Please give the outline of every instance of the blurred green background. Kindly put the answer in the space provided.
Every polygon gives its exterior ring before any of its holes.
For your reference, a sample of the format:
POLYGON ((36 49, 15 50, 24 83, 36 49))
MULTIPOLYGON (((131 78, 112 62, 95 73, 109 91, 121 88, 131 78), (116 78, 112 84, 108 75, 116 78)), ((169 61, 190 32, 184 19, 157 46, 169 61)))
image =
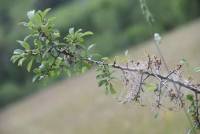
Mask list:
POLYGON ((173 29, 178 26, 197 18, 200 14, 200 0, 147 0, 148 5, 154 16, 156 21, 153 29, 149 27, 140 9, 139 0, 0 0, 0 108, 2 108, 8 104, 17 100, 24 96, 29 95, 40 89, 44 84, 31 84, 31 78, 32 76, 23 69, 11 64, 10 59, 13 50, 18 46, 16 42, 17 39, 22 39, 26 32, 23 28, 18 25, 18 23, 27 19, 26 16, 27 11, 35 9, 39 9, 52 8, 51 15, 56 17, 56 25, 64 35, 67 32, 69 27, 81 28, 84 30, 89 30, 94 32, 95 34, 88 42, 96 44, 95 50, 105 56, 109 56, 119 51, 122 51, 133 45, 150 38, 152 30, 162 33, 173 29))

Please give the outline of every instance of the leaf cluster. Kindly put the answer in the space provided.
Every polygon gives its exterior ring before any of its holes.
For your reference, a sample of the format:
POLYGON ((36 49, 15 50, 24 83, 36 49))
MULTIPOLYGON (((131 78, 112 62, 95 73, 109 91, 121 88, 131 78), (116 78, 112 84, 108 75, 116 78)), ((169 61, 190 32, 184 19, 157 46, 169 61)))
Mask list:
POLYGON ((115 94, 116 92, 113 86, 112 81, 114 79, 113 75, 113 71, 112 71, 111 67, 106 64, 101 64, 103 65, 99 65, 96 70, 97 74, 96 72, 96 78, 98 82, 99 87, 104 87, 105 89, 105 93, 108 94, 115 94))
POLYGON ((65 75, 71 76, 72 73, 81 73, 85 71, 92 66, 88 61, 80 59, 86 59, 91 56, 90 53, 90 49, 87 48, 85 42, 85 37, 94 34, 91 32, 84 32, 80 29, 76 31, 74 28, 70 28, 68 33, 62 38, 59 30, 54 27, 54 22, 55 18, 48 17, 48 13, 51 9, 47 9, 41 12, 40 10, 36 12, 34 10, 27 13, 28 21, 20 23, 22 25, 27 29, 28 29, 29 33, 23 40, 17 40, 21 47, 20 49, 15 49, 11 58, 11 61, 18 64, 18 66, 26 66, 28 72, 33 71, 34 74, 33 81, 40 80, 49 77, 56 77, 61 75, 65 75))

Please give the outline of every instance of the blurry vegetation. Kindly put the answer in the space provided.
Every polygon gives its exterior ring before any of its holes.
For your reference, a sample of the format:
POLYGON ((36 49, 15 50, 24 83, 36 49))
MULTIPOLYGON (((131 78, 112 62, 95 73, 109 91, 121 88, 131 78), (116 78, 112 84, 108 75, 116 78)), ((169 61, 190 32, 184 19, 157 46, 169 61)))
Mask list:
MULTIPOLYGON (((128 47, 149 38, 151 34, 152 29, 148 27, 140 9, 139 1, 137 0, 86 0, 34 0, 36 1, 28 0, 1 0, 0 3, 0 76, 0 106, 4 106, 6 104, 15 100, 20 97, 32 92, 36 88, 32 86, 29 74, 25 73, 25 70, 17 68, 11 64, 10 59, 11 53, 17 46, 16 40, 21 38, 26 34, 17 24, 24 19, 26 12, 33 9, 43 9, 49 7, 53 8, 51 14, 56 17, 56 24, 63 34, 66 33, 69 27, 74 27, 81 28, 85 30, 89 30, 94 32, 95 36, 90 40, 88 44, 95 42, 96 43, 95 51, 100 52, 105 56, 108 56, 120 50, 124 50, 128 47)), ((169 0, 165 1, 155 0, 147 0, 150 9, 156 20, 157 25, 153 25, 157 32, 164 32, 172 29, 178 25, 182 24, 200 16, 200 0, 169 0)))

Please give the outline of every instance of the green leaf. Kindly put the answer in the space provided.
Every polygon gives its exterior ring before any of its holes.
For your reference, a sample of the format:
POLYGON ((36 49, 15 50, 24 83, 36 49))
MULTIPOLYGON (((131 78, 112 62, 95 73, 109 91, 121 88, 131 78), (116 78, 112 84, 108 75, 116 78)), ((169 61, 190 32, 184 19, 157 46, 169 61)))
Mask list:
POLYGON ((156 90, 157 89, 157 85, 154 83, 145 83, 144 86, 146 90, 152 92, 156 90))
POLYGON ((192 70, 194 70, 194 72, 200 72, 200 67, 196 67, 192 70))
POLYGON ((99 79, 104 78, 104 74, 97 74, 96 77, 96 79, 99 79))
POLYGON ((96 44, 91 44, 87 49, 88 51, 92 49, 95 45, 96 44))
POLYGON ((21 41, 19 40, 17 41, 25 50, 29 50, 30 49, 30 45, 25 41, 21 41))
POLYGON ((18 66, 22 66, 23 63, 26 59, 26 57, 22 58, 18 61, 18 66))
POLYGON ((32 57, 31 61, 27 64, 27 71, 30 72, 30 70, 31 70, 34 59, 32 57))
POLYGON ((32 79, 33 84, 39 77, 39 75, 35 75, 32 79))
POLYGON ((42 58, 45 58, 50 50, 52 48, 50 47, 49 49, 48 47, 42 55, 42 58))
POLYGON ((89 31, 83 33, 82 32, 81 37, 93 35, 93 32, 89 31))
POLYGON ((20 22, 19 25, 21 25, 25 27, 29 26, 28 25, 28 23, 26 22, 20 22))
POLYGON ((69 28, 69 34, 74 34, 74 28, 69 28))
POLYGON ((45 25, 41 25, 41 29, 42 31, 45 35, 49 35, 49 31, 50 33, 49 28, 47 24, 45 25))
POLYGON ((40 26, 42 23, 42 19, 44 18, 40 18, 42 17, 37 13, 30 19, 30 22, 32 22, 32 24, 36 26, 40 26))
POLYGON ((52 8, 49 8, 45 9, 42 13, 42 17, 44 18, 48 13, 51 9, 52 8))
POLYGON ((30 37, 32 37, 31 33, 30 35, 27 35, 24 39, 25 43, 30 37))
POLYGON ((188 61, 185 59, 181 59, 180 62, 181 66, 182 65, 188 64, 188 61))
POLYGON ((188 100, 192 102, 194 101, 194 97, 193 94, 190 94, 186 95, 187 100, 188 100))
POLYGON ((60 37, 60 33, 57 31, 53 33, 53 36, 55 39, 60 37))
POLYGON ((88 68, 84 66, 83 68, 82 66, 81 73, 82 73, 86 72, 88 69, 88 68))
POLYGON ((112 84, 110 82, 109 87, 109 89, 111 94, 115 94, 116 93, 115 89, 114 89, 112 84))
POLYGON ((19 59, 22 57, 19 55, 14 55, 11 57, 11 61, 14 63, 19 59))
POLYGON ((61 64, 63 59, 60 57, 59 57, 56 59, 56 63, 54 63, 58 66, 61 64))
POLYGON ((106 80, 101 80, 98 82, 98 86, 101 87, 103 85, 105 85, 109 82, 106 80))
POLYGON ((24 53, 24 51, 20 49, 15 49, 13 53, 13 54, 18 55, 19 55, 23 53, 24 53))
POLYGON ((34 45, 38 47, 38 48, 42 48, 42 42, 40 40, 36 39, 34 41, 34 45))

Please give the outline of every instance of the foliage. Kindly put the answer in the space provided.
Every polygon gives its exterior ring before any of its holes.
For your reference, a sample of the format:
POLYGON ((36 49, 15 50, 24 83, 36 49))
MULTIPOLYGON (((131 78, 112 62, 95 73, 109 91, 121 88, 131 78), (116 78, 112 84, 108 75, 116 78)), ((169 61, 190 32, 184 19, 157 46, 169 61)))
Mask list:
POLYGON ((69 33, 62 39, 58 30, 54 28, 53 22, 53 18, 47 18, 47 14, 50 9, 45 9, 47 10, 41 11, 40 10, 36 12, 34 10, 27 13, 29 20, 28 22, 22 22, 21 24, 31 31, 29 35, 25 37, 23 41, 18 41, 22 48, 23 49, 15 49, 13 55, 11 59, 13 63, 17 62, 18 66, 25 64, 28 72, 33 71, 35 75, 32 81, 40 80, 50 76, 50 77, 54 77, 58 76, 62 74, 67 74, 70 76, 72 72, 83 72, 91 66, 86 61, 82 61, 81 59, 89 56, 89 52, 84 43, 84 38, 87 36, 92 35, 92 32, 84 32, 80 29, 76 31, 72 28, 69 29, 69 33))
MULTIPOLYGON (((95 45, 91 44, 88 48, 85 42, 85 37, 92 35, 94 34, 90 31, 82 32, 82 29, 76 30, 74 28, 70 28, 67 34, 62 37, 58 29, 55 28, 54 23, 55 18, 49 18, 47 15, 50 9, 43 10, 45 11, 37 10, 39 11, 32 10, 27 13, 28 22, 21 22, 22 25, 29 30, 29 34, 22 40, 18 41, 22 49, 15 49, 11 58, 11 61, 19 66, 25 65, 28 72, 33 71, 34 75, 33 82, 51 77, 57 77, 64 73, 69 76, 73 73, 83 73, 93 65, 95 64, 97 73, 96 77, 98 81, 98 85, 105 88, 107 94, 115 94, 116 92, 112 84, 114 69, 119 71, 121 75, 121 80, 123 85, 127 90, 126 95, 119 100, 123 103, 130 102, 136 102, 142 105, 143 95, 145 92, 144 87, 153 94, 156 98, 154 105, 159 109, 163 107, 163 103, 162 97, 163 95, 169 98, 170 102, 181 108, 185 108, 184 98, 185 94, 181 89, 182 87, 195 94, 195 98, 193 95, 186 93, 186 99, 191 103, 188 109, 193 121, 193 125, 195 129, 200 127, 199 106, 199 102, 200 86, 199 84, 195 84, 189 79, 184 79, 181 71, 182 65, 178 65, 177 68, 167 72, 167 75, 162 73, 162 68, 165 67, 169 70, 165 62, 163 67, 162 61, 165 61, 164 58, 160 59, 154 55, 153 59, 149 54, 147 61, 136 61, 129 60, 124 64, 119 62, 115 59, 113 63, 109 63, 107 57, 101 57, 97 58, 90 50, 95 45), (170 84, 174 84, 174 89, 169 86, 170 84), (154 79, 154 83, 150 82, 154 79)), ((157 32, 154 35, 155 44, 159 45, 162 38, 157 32)), ((152 23, 148 16, 145 12, 149 12, 143 6, 142 8, 146 16, 148 21, 152 23)), ((180 64, 186 64, 186 60, 182 60, 180 64)), ((195 68, 195 72, 199 72, 199 68, 195 68)), ((124 56, 128 56, 128 51, 126 51, 124 56)), ((169 109, 173 109, 170 106, 169 109)))
MULTIPOLYGON (((11 58, 11 61, 19 66, 25 65, 28 72, 33 71, 35 75, 33 78, 33 82, 44 79, 48 77, 57 77, 61 75, 61 74, 65 74, 69 76, 73 73, 82 73, 86 70, 91 67, 90 59, 94 57, 90 52, 90 50, 93 46, 93 44, 86 48, 84 38, 93 34, 91 31, 83 32, 82 33, 82 29, 75 31, 74 27, 69 29, 69 33, 62 39, 58 30, 54 28, 53 22, 53 18, 47 18, 47 14, 50 9, 47 9, 43 11, 39 11, 35 12, 34 10, 27 13, 27 17, 29 18, 29 22, 21 22, 22 25, 29 29, 30 34, 25 37, 23 41, 18 41, 22 48, 23 49, 15 49, 11 58)), ((97 71, 97 78, 99 81, 99 86, 104 86, 106 90, 106 93, 116 93, 111 82, 112 78, 112 72, 109 66, 103 64, 98 66, 97 71)), ((102 60, 106 60, 106 58, 102 58, 102 60)))
MULTIPOLYGON (((43 9, 47 7, 57 7, 49 14, 58 18, 55 21, 56 26, 58 26, 61 35, 65 34, 67 28, 74 27, 80 27, 94 31, 97 35, 87 39, 86 40, 86 46, 90 45, 92 41, 97 43, 96 47, 93 50, 105 56, 111 55, 117 51, 127 49, 127 47, 135 44, 149 38, 150 36, 149 31, 158 31, 163 32, 197 17, 199 12, 199 0, 175 0, 163 1, 155 0, 147 1, 150 8, 155 16, 155 20, 157 20, 156 25, 154 25, 154 30, 148 27, 144 21, 144 18, 141 14, 138 0, 128 1, 130 0, 83 0, 68 0, 63 2, 63 0, 44 0, 42 1, 38 0, 34 1, 24 0, 17 0, 13 1, 9 0, 2 0, 0 6, 0 62, 1 66, 0 71, 0 90, 5 83, 13 83, 13 85, 19 86, 23 89, 25 84, 29 83, 31 89, 31 82, 28 81, 32 76, 29 74, 25 73, 25 70, 12 65, 9 61, 11 53, 11 50, 16 48, 15 41, 24 37, 28 32, 24 29, 20 29, 17 24, 24 19, 23 13, 24 14, 31 9, 43 9), (155 9, 154 5, 159 5, 155 9)), ((22 95, 25 90, 20 90, 22 95)), ((5 101, 1 103, 8 103, 5 101)))
POLYGON ((96 79, 98 80, 98 84, 100 88, 101 87, 103 86, 106 90, 106 94, 110 93, 111 94, 115 94, 116 92, 111 81, 115 78, 112 76, 113 70, 112 72, 111 67, 106 64, 104 65, 103 63, 101 66, 100 64, 97 68, 97 74, 96 79))

